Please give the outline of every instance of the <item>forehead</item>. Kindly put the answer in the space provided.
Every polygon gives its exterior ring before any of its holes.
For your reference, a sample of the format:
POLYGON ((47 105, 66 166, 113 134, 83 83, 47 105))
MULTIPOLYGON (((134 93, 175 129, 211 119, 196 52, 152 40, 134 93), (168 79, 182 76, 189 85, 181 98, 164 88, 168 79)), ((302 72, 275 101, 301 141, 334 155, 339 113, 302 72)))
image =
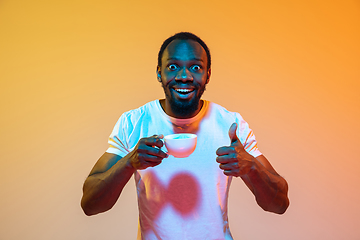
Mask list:
POLYGON ((177 39, 173 41, 166 47, 162 57, 162 62, 175 59, 176 60, 180 60, 184 61, 191 60, 200 60, 204 62, 205 65, 207 62, 207 58, 206 53, 202 46, 197 42, 193 40, 181 40, 177 39))

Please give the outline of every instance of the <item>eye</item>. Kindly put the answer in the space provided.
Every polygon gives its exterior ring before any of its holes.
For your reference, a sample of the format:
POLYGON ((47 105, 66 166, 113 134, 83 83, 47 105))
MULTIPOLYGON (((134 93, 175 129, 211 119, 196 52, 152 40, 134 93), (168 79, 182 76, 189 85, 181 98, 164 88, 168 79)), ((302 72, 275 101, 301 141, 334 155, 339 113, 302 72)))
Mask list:
POLYGON ((193 65, 192 67, 191 65, 191 70, 196 71, 197 71, 201 70, 201 66, 197 65, 193 65))
POLYGON ((179 67, 175 64, 170 64, 168 67, 169 70, 173 71, 177 69, 179 67))

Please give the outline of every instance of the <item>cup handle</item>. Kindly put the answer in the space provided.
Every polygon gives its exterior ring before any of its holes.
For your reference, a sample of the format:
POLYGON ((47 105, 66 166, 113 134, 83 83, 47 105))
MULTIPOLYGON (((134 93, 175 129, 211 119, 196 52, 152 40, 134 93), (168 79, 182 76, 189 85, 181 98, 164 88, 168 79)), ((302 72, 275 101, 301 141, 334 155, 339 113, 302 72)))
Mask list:
POLYGON ((169 155, 170 155, 165 145, 165 143, 164 139, 160 139, 163 143, 163 147, 160 148, 160 150, 161 150, 165 153, 169 155))

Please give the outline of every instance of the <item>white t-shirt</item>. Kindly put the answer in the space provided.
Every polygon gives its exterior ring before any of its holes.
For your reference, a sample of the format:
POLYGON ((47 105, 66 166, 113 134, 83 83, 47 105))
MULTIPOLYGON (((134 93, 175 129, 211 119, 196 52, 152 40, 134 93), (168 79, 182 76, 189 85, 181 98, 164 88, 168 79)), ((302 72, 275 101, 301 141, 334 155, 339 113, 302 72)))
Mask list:
POLYGON ((168 116, 161 107, 159 100, 154 100, 137 109, 126 112, 119 119, 110 135, 108 153, 116 154, 123 157, 134 149, 140 138, 163 134, 164 136, 176 133, 192 133, 197 134, 197 146, 194 152, 187 158, 174 158, 173 156, 163 159, 162 163, 157 166, 148 168, 144 170, 137 170, 134 174, 138 197, 139 217, 138 239, 151 240, 155 239, 174 240, 197 239, 201 240, 208 239, 232 239, 228 224, 227 203, 229 188, 232 178, 225 175, 216 161, 216 151, 219 147, 231 145, 228 133, 231 124, 235 122, 238 124, 237 135, 247 151, 255 157, 262 155, 257 146, 255 137, 248 125, 238 113, 231 112, 216 104, 205 100, 201 110, 195 117, 187 119, 178 119, 168 116))

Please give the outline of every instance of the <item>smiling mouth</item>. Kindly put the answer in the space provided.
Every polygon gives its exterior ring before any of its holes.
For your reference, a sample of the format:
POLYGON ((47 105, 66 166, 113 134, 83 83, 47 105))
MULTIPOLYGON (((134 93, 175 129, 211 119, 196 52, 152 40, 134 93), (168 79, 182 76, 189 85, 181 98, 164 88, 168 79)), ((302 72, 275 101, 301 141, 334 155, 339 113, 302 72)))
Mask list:
POLYGON ((194 91, 194 89, 180 88, 174 88, 175 91, 179 93, 184 94, 190 93, 194 91))

